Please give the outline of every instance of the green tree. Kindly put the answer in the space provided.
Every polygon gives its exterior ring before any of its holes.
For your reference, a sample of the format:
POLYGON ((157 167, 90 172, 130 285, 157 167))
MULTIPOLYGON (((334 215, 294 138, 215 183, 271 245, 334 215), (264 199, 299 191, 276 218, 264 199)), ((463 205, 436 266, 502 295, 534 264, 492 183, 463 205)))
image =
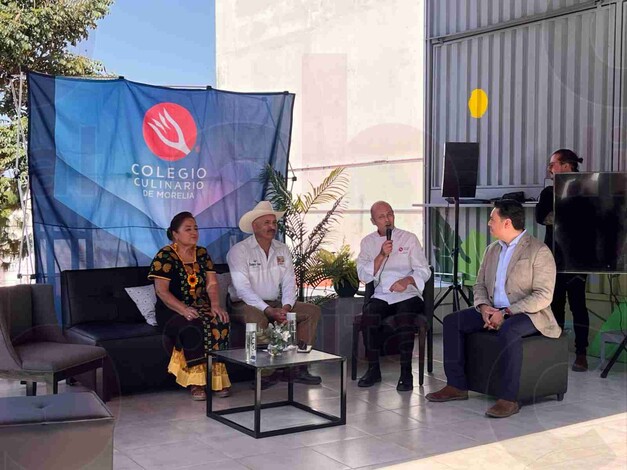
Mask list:
MULTIPOLYGON (((0 268, 7 268, 8 259, 15 257, 19 250, 22 218, 17 212, 20 207, 18 188, 18 181, 25 189, 27 176, 25 154, 23 149, 19 149, 19 157, 20 167, 19 172, 15 172, 16 150, 17 123, 6 120, 0 124, 0 268), (6 172, 7 176, 1 176, 6 172)), ((26 118, 22 118, 22 124, 26 125, 26 118)))
MULTIPOLYGON (((14 214, 20 207, 18 183, 26 190, 26 160, 23 150, 17 146, 18 127, 16 119, 17 115, 11 90, 11 79, 29 70, 55 75, 78 76, 104 75, 104 67, 100 62, 72 53, 68 49, 88 37, 89 32, 95 28, 98 20, 107 15, 113 0, 0 0, 0 262, 9 255, 16 256, 20 239, 15 240, 16 233, 21 234, 19 217, 14 214), (14 173, 16 156, 20 155, 20 168, 14 173)), ((24 86, 21 112, 25 114, 27 93, 24 86)), ((25 130, 28 125, 23 117, 22 122, 25 130)))
POLYGON ((29 70, 58 75, 100 75, 105 71, 101 63, 68 51, 68 46, 75 46, 82 40, 86 39, 90 31, 96 27, 97 21, 107 15, 113 0, 0 0, 0 94, 2 94, 0 114, 12 116, 15 112, 9 87, 9 82, 12 76, 29 70))

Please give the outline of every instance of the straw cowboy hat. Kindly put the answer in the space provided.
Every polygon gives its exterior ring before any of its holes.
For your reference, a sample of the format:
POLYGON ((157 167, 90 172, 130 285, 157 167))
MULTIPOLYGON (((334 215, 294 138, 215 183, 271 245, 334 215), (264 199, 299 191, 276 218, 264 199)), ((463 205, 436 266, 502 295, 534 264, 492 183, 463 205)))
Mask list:
POLYGON ((240 218, 239 225, 240 230, 245 233, 253 233, 252 225, 253 221, 260 217, 267 215, 276 215, 277 220, 284 216, 285 211, 274 211, 272 206, 269 201, 261 201, 250 211, 246 213, 240 218))

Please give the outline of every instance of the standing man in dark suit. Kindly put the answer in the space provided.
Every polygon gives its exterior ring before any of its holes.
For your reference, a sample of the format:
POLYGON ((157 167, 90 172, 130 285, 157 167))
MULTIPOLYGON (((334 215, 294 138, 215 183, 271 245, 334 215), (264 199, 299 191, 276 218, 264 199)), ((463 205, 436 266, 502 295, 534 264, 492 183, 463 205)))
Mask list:
POLYGON ((493 330, 501 342, 502 348, 501 370, 495 371, 501 379, 501 391, 494 406, 486 411, 486 415, 497 418, 509 417, 519 411, 517 400, 522 362, 522 337, 540 332, 544 337, 559 338, 561 331, 550 309, 555 281, 556 268, 553 257, 546 245, 528 234, 524 228, 525 220, 524 209, 519 202, 508 200, 497 201, 488 221, 491 234, 499 240, 488 246, 479 270, 474 288, 474 307, 449 314, 444 320, 444 366, 448 384, 443 389, 426 395, 427 401, 438 402, 468 399, 468 388, 465 373, 465 335, 485 329, 493 330))
MULTIPOLYGON (((576 372, 584 372, 588 370, 587 353, 589 330, 589 316, 586 304, 586 282, 587 276, 584 274, 558 273, 557 276, 551 308, 560 327, 564 328, 565 318, 565 309, 567 296, 573 319, 573 325, 575 333, 575 341, 576 359, 572 366, 572 370, 576 372)), ((546 226, 544 242, 553 251, 553 244, 554 192, 552 186, 548 186, 541 193, 535 211, 536 222, 546 226)), ((568 149, 559 149, 552 154, 548 168, 552 180, 557 173, 570 172, 579 172, 578 166, 583 160, 576 153, 568 149)), ((554 253, 555 257, 559 259, 558 254, 554 253)))

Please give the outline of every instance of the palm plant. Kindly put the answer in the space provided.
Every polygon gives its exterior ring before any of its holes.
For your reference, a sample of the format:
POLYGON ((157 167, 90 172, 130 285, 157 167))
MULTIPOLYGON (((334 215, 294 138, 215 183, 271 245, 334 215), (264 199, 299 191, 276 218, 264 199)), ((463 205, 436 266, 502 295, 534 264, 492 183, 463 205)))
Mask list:
POLYGON ((291 240, 291 251, 298 289, 298 296, 300 301, 304 301, 306 285, 315 286, 320 282, 317 271, 313 269, 317 261, 315 254, 327 241, 329 233, 337 223, 345 207, 344 200, 348 187, 349 179, 344 173, 344 167, 339 167, 331 171, 327 177, 317 186, 311 185, 311 190, 305 194, 293 195, 287 184, 285 176, 268 165, 261 176, 266 185, 266 199, 271 202, 275 210, 285 211, 285 215, 279 223, 279 231, 291 240), (321 219, 310 230, 305 220, 312 209, 328 204, 332 205, 321 219))

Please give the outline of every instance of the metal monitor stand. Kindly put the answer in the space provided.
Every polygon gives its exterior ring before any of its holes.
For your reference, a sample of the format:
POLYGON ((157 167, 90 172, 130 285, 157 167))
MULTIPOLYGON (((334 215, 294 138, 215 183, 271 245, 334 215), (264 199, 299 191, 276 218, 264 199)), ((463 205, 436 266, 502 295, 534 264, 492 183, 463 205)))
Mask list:
POLYGON ((459 198, 454 196, 454 238, 453 261, 453 275, 452 284, 449 285, 443 296, 438 299, 434 306, 434 312, 438 307, 446 298, 451 292, 453 295, 453 305, 454 311, 458 311, 461 309, 459 296, 461 296, 469 307, 472 305, 468 297, 463 290, 463 285, 458 280, 458 268, 459 246, 459 238, 457 235, 459 231, 459 198))

